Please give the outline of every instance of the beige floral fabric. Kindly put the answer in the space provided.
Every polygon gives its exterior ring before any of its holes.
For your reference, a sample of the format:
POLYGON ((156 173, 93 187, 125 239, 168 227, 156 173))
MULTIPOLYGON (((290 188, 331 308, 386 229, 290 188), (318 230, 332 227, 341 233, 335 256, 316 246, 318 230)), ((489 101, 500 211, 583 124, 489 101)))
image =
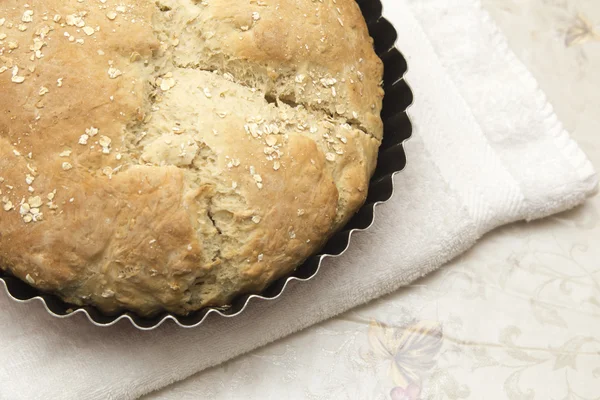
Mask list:
MULTIPOLYGON (((596 197, 580 208, 537 222, 511 225, 489 234, 471 251, 426 278, 395 294, 168 388, 147 398, 318 399, 385 399, 400 400, 433 399, 600 399, 600 197, 596 197)), ((507 35, 512 48, 531 70, 555 107, 556 112, 596 166, 600 166, 600 0, 484 0, 483 4, 507 35)))

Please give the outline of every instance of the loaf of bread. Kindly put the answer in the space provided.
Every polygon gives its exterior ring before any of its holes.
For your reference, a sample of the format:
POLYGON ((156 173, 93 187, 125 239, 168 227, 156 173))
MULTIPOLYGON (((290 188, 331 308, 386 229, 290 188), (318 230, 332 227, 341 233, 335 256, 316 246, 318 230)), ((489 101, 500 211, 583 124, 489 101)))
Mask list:
POLYGON ((162 311, 183 314, 208 306, 226 306, 240 293, 260 292, 272 281, 291 272, 347 222, 365 200, 383 132, 381 118, 383 64, 374 51, 363 16, 354 0, 39 0, 33 1, 1 0, 0 9, 0 269, 75 305, 92 305, 108 314, 129 309, 145 317, 162 311))

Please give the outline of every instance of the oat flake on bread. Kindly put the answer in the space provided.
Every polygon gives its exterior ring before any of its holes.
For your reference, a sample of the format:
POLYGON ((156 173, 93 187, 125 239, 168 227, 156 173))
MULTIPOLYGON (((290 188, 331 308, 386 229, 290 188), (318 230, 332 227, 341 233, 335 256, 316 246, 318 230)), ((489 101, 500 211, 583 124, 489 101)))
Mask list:
POLYGON ((71 304, 95 306, 107 314, 126 309, 148 316, 164 310, 182 315, 207 306, 226 306, 239 293, 258 292, 299 265, 349 219, 364 202, 383 132, 380 116, 383 93, 381 86, 383 67, 375 53, 363 16, 354 0, 38 0, 29 2, 4 0, 0 4, 0 267, 43 291, 53 292, 71 304))

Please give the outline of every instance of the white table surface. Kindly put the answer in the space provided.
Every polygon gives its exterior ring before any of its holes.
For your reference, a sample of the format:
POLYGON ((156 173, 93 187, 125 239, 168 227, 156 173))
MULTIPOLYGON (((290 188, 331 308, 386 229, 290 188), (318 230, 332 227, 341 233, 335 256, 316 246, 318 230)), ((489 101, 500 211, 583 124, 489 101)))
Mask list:
MULTIPOLYGON (((600 399, 600 197, 596 196, 582 207, 539 222, 514 224, 488 234, 468 253, 424 279, 392 295, 179 383, 147 397, 151 399, 393 399, 600 399)), ((484 5, 508 37, 512 48, 538 79, 562 121, 596 166, 600 168, 600 0, 483 0, 484 5)))

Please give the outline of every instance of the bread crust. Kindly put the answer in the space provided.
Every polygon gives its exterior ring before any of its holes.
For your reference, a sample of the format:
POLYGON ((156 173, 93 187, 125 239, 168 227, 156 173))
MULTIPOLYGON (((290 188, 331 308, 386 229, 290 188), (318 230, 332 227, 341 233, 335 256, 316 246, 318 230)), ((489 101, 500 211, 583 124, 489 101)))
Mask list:
POLYGON ((226 306, 239 293, 257 292, 296 267, 348 221, 365 200, 381 139, 382 63, 374 53, 366 25, 355 0, 322 1, 304 0, 255 1, 223 0, 127 0, 100 2, 68 0, 39 0, 26 7, 18 0, 3 0, 0 9, 0 267, 40 289, 57 294, 66 301, 78 305, 94 305, 107 314, 127 309, 146 316, 162 311, 184 314, 208 306, 226 306))

